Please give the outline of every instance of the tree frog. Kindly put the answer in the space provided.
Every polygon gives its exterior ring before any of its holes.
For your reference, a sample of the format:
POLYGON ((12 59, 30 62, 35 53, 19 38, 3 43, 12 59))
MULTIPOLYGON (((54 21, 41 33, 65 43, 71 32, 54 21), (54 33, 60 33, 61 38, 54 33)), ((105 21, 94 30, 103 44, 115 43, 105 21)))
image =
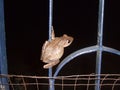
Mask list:
POLYGON ((55 35, 53 27, 52 28, 52 37, 50 41, 45 41, 45 42, 42 47, 41 59, 44 63, 48 63, 44 65, 43 68, 46 69, 50 68, 54 66, 60 62, 60 58, 61 58, 64 52, 64 48, 70 45, 72 42, 74 38, 65 34, 62 35, 64 36, 59 37, 55 37, 55 35))

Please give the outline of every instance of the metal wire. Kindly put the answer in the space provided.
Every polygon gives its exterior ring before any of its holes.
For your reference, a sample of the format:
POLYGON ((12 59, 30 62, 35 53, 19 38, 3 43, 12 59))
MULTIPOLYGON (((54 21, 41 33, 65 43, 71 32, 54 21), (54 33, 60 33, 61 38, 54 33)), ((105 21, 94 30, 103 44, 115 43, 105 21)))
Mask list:
MULTIPOLYGON (((41 76, 33 76, 17 75, 0 75, 0 78, 4 78, 9 80, 9 83, 4 83, 0 84, 0 86, 2 85, 9 86, 10 88, 10 90, 29 90, 29 88, 36 90, 41 90, 41 87, 46 86, 44 87, 49 87, 50 83, 48 82, 49 78, 50 80, 51 78, 56 80, 56 83, 53 85, 55 86, 57 90, 61 88, 61 90, 68 90, 68 88, 72 88, 69 90, 78 90, 76 89, 81 88, 83 90, 82 88, 84 88, 82 87, 87 88, 84 90, 91 90, 92 87, 92 90, 94 89, 94 86, 98 85, 93 82, 97 79, 97 75, 98 76, 102 77, 100 79, 100 83, 101 81, 100 86, 101 90, 119 90, 120 88, 120 74, 95 74, 91 73, 93 74, 80 75, 76 75, 62 76, 53 77, 41 76)), ((43 87, 42 89, 44 89, 43 87)))

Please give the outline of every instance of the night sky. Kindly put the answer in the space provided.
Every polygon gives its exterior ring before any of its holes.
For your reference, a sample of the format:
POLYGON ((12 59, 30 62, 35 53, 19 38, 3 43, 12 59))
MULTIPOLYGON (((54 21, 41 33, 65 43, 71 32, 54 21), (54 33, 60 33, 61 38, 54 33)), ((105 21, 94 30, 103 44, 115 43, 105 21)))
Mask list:
MULTIPOLYGON (((43 67, 44 63, 40 60, 41 49, 44 42, 44 41, 48 39, 48 0, 5 0, 5 20, 6 38, 7 54, 8 64, 8 68, 9 74, 15 74, 36 75, 42 75, 46 76, 47 74, 47 70, 43 69, 43 67)), ((56 36, 62 36, 63 34, 67 34, 74 37, 74 41, 73 42, 69 47, 65 48, 65 52, 61 60, 71 53, 77 50, 97 44, 97 37, 98 5, 98 0, 52 0, 54 1, 53 16, 53 24, 55 31, 56 36)), ((120 6, 118 0, 105 0, 105 7, 104 28, 104 33, 103 44, 106 46, 114 48, 120 50, 120 15, 119 10, 120 6)), ((60 73, 60 75, 81 74, 86 74, 95 73, 95 65, 96 53, 93 53, 84 55, 81 56, 76 58, 64 67, 60 73)), ((103 54, 102 69, 102 73, 119 73, 120 69, 119 67, 120 61, 120 57, 116 55, 104 52, 103 54)), ((54 72, 55 70, 56 66, 55 68, 54 66, 54 72)))

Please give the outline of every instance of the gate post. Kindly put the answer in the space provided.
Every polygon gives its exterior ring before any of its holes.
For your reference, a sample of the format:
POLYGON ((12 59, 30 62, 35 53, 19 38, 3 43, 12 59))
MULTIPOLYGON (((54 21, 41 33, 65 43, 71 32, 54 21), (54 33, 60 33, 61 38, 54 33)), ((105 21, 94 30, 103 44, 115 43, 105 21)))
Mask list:
MULTIPOLYGON (((7 74, 8 73, 7 70, 7 63, 6 52, 6 48, 5 37, 5 33, 4 20, 4 0, 0 0, 0 74, 7 74)), ((5 84, 7 84, 7 79, 3 77, 0 77, 0 90, 8 90, 8 86, 6 85, 5 87, 5 84)))

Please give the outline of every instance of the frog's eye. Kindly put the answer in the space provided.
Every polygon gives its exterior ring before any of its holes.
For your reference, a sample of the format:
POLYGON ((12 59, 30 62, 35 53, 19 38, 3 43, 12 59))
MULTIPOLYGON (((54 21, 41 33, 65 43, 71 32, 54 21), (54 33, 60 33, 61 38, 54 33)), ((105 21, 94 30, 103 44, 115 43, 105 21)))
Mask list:
POLYGON ((67 40, 64 45, 64 47, 66 47, 70 45, 71 44, 71 40, 67 40))
POLYGON ((67 40, 67 43, 71 43, 71 40, 67 40))

